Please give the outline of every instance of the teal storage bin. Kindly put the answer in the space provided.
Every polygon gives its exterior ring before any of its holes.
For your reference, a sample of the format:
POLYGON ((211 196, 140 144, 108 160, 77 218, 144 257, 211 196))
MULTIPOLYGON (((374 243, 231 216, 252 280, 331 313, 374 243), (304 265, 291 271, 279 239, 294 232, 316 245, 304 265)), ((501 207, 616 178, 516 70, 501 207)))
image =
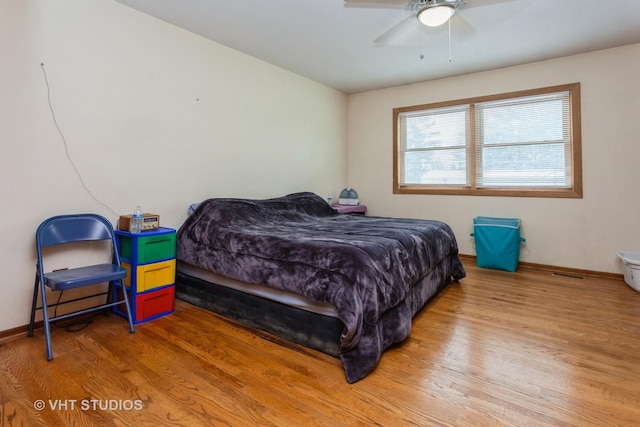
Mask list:
POLYGON ((476 254, 478 267, 504 270, 513 272, 517 270, 519 259, 521 243, 527 241, 520 236, 520 219, 514 218, 506 218, 484 217, 480 216, 473 219, 474 227, 474 232, 470 235, 475 237, 476 254))

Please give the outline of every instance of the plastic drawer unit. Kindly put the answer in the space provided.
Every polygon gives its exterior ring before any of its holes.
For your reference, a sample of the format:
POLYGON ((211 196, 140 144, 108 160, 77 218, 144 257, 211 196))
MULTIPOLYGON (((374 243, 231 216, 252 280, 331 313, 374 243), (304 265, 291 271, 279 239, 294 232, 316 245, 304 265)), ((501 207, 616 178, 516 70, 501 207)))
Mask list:
MULTIPOLYGON (((174 309, 176 260, 175 261, 176 241, 176 230, 169 228, 161 227, 157 229, 136 233, 120 230, 116 231, 117 248, 121 259, 122 266, 127 269, 128 274, 124 281, 132 311, 134 323, 142 323, 172 313, 174 309)), ((113 309, 118 314, 127 316, 124 307, 117 306, 113 309)), ((118 288, 117 292, 121 293, 124 289, 118 288)))

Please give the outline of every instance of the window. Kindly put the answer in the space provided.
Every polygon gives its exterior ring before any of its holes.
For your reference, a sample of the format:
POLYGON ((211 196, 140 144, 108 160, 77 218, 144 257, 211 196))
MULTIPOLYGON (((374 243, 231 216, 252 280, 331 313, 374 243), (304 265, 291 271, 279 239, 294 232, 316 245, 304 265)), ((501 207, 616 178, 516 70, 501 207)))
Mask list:
POLYGON ((580 112, 580 84, 566 85, 477 98, 394 109, 394 193, 451 194, 505 196, 556 197, 582 198, 580 112))

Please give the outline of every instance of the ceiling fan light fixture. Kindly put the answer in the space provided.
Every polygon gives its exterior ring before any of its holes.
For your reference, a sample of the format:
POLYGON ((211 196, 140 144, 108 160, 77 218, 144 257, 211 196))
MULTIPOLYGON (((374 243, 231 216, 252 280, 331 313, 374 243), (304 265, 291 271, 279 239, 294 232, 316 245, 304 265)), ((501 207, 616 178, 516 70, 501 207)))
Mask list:
POLYGON ((422 9, 417 13, 417 17, 419 21, 423 24, 427 26, 436 27, 441 25, 447 22, 455 13, 455 8, 453 5, 445 4, 439 4, 432 6, 427 6, 422 9))

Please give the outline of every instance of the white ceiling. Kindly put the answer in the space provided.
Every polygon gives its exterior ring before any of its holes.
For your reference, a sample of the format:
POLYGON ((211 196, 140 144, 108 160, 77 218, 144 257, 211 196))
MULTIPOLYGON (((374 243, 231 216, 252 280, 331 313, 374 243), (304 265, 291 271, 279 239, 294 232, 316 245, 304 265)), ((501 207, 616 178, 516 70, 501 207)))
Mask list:
POLYGON ((416 19, 404 20, 414 12, 399 8, 363 8, 345 7, 344 0, 270 0, 261 2, 254 0, 116 0, 135 9, 272 64, 340 90, 348 94, 526 63, 640 42, 640 0, 468 0, 451 20, 450 61, 448 25, 435 29, 422 26, 416 19))

